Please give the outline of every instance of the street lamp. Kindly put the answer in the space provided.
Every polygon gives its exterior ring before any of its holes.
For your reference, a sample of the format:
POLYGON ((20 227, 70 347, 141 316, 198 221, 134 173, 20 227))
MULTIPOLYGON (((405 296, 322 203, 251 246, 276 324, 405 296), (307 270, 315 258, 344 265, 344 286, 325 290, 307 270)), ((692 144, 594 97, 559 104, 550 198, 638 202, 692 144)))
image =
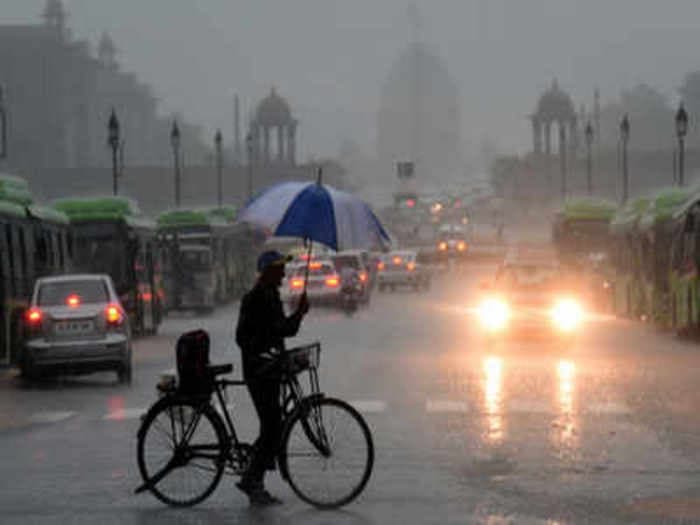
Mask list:
POLYGON ((627 159, 627 149, 630 133, 630 125, 628 115, 625 114, 620 124, 620 136, 622 148, 622 175, 623 179, 622 183, 623 187, 622 196, 622 202, 626 204, 629 194, 629 179, 627 159))
POLYGON ((223 181, 222 174, 223 166, 222 143, 222 134, 220 130, 217 130, 214 138, 216 154, 217 182, 217 198, 218 206, 222 208, 223 202, 223 181))
POLYGON ((594 133, 593 126, 589 120, 584 131, 585 135, 585 139, 587 148, 587 191, 589 196, 591 196, 593 192, 592 169, 592 146, 594 137, 594 133))
POLYGON ((0 160, 7 158, 7 115, 4 103, 4 92, 3 87, 4 86, 0 85, 0 160))
POLYGON ((563 202, 566 198, 567 192, 567 163, 566 154, 567 150, 566 129, 564 125, 560 123, 559 128, 559 138, 560 158, 561 180, 561 197, 563 202))
POLYGON ((118 166, 118 153, 120 146, 120 125, 113 107, 108 123, 108 144, 112 150, 112 168, 113 190, 113 195, 118 195, 118 177, 119 173, 118 166))
POLYGON ((175 201, 175 206, 179 209, 181 200, 180 199, 180 147, 181 137, 179 128, 176 121, 173 121, 173 123, 170 135, 170 139, 174 157, 174 179, 175 201))
POLYGON ((681 102, 675 117, 676 133, 678 140, 678 183, 680 187, 684 186, 684 143, 688 128, 688 116, 682 102, 681 102))
POLYGON ((253 138, 251 133, 249 132, 246 137, 247 156, 248 170, 248 201, 252 200, 253 192, 253 138))

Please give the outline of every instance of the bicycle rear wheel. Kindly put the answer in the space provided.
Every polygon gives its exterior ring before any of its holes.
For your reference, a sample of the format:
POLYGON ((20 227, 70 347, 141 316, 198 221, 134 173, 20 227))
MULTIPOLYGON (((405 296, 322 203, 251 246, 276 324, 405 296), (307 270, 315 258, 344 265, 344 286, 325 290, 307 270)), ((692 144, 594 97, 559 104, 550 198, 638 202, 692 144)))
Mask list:
POLYGON ((221 419, 209 404, 188 400, 167 397, 157 403, 147 414, 138 433, 137 453, 139 470, 148 490, 161 501, 171 506, 184 507, 196 505, 208 497, 218 484, 224 471, 226 456, 226 433, 221 419))
POLYGON ((369 428, 360 414, 346 402, 332 398, 321 398, 310 402, 308 406, 294 415, 286 427, 280 459, 283 474, 296 494, 307 503, 320 508, 338 508, 351 502, 363 491, 371 475, 374 461, 374 451, 373 442, 369 428))

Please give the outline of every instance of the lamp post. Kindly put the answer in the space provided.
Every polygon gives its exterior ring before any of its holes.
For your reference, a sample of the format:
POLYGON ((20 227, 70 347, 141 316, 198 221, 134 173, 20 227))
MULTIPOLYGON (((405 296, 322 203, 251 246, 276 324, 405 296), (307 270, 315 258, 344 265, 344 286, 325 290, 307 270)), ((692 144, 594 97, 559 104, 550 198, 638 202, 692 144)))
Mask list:
POLYGON ((170 139, 174 157, 174 181, 175 201, 175 205, 178 209, 181 203, 180 196, 180 147, 181 137, 179 128, 176 121, 173 121, 173 123, 170 135, 170 139))
POLYGON ((120 125, 113 107, 108 123, 108 144, 112 150, 112 169, 113 195, 118 195, 118 177, 119 173, 118 164, 118 154, 120 146, 120 125))
POLYGON ((247 156, 248 180, 248 201, 252 200, 253 192, 253 138, 251 133, 248 133, 246 137, 247 156))
POLYGON ((222 207, 223 203, 223 164, 222 141, 222 134, 220 130, 217 130, 214 138, 216 154, 217 183, 217 202, 219 207, 222 207))
POLYGON ((4 102, 4 88, 0 83, 0 160, 3 160, 7 158, 7 115, 4 102))
POLYGON ((629 196, 629 179, 627 157, 627 149, 630 133, 630 125, 628 115, 625 114, 620 124, 620 137, 622 148, 622 202, 626 203, 629 196))
POLYGON ((589 196, 592 196, 593 191, 592 168, 592 146, 594 137, 594 133, 593 126, 589 120, 584 131, 585 135, 585 139, 587 148, 587 192, 589 196))
POLYGON ((562 202, 566 200, 567 190, 567 163, 566 154, 567 150, 566 129, 564 125, 560 123, 559 128, 559 140, 560 158, 561 180, 561 196, 562 202))
POLYGON ((684 147, 685 137, 687 133, 688 125, 688 116, 682 102, 681 103, 675 117, 676 131, 678 142, 678 185, 683 188, 684 184, 684 158, 685 154, 684 147))

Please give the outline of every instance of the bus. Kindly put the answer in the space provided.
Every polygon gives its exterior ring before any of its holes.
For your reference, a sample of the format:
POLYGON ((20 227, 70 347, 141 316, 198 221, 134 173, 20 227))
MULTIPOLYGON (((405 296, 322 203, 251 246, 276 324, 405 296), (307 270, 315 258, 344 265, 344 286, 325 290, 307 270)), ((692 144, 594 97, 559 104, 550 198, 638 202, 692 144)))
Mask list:
POLYGON ((155 223, 141 213, 135 201, 122 197, 103 197, 99 198, 74 198, 60 199, 54 203, 54 208, 66 214, 69 218, 73 237, 73 263, 76 270, 91 273, 105 273, 111 276, 122 304, 129 316, 133 332, 140 335, 156 333, 163 316, 162 302, 163 298, 155 223))
POLYGON ((639 309, 643 318, 665 328, 672 327, 672 306, 670 284, 671 252, 673 233, 673 214, 679 210, 689 197, 689 191, 679 188, 670 188, 659 191, 652 196, 647 207, 639 218, 637 230, 640 268, 639 291, 638 296, 641 301, 639 309))
POLYGON ((241 294, 251 283, 254 275, 253 250, 254 244, 248 227, 235 221, 236 211, 231 207, 180 209, 163 212, 157 218, 159 242, 163 256, 163 269, 166 309, 192 309, 211 312, 217 304, 221 304, 241 294))
POLYGON ((0 269, 0 365, 20 364, 24 330, 23 317, 29 302, 35 280, 40 277, 64 273, 70 270, 71 247, 68 216, 51 208, 34 204, 28 183, 23 178, 2 174, 0 178, 0 269))
POLYGON ((552 238, 560 259, 564 263, 585 257, 591 254, 609 252, 610 244, 609 226, 617 207, 608 201, 589 198, 581 198, 567 201, 560 211, 555 216, 552 232, 552 238))
POLYGON ((700 193, 695 193, 689 197, 682 207, 677 210, 672 217, 671 234, 671 258, 669 284, 671 299, 671 316, 673 329, 680 335, 696 332, 700 327, 700 193))

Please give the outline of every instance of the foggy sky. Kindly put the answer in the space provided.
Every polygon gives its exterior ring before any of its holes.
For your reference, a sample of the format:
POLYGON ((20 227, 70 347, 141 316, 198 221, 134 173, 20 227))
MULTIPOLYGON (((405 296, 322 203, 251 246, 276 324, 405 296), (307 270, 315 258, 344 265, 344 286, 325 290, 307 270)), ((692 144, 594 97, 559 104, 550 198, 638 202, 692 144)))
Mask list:
MULTIPOLYGON (((232 94, 239 92, 245 111, 274 85, 290 101, 300 122, 300 154, 334 155, 345 138, 358 142, 368 153, 373 153, 379 93, 393 59, 412 36, 405 0, 65 0, 73 35, 95 44, 103 30, 108 30, 117 44, 121 65, 152 85, 162 102, 162 112, 179 111, 191 120, 213 130, 220 126, 228 138, 232 135, 232 94)), ((466 148, 477 150, 482 135, 494 140, 503 150, 530 148, 529 115, 540 91, 549 85, 553 76, 580 103, 592 104, 592 90, 599 85, 603 100, 616 96, 620 89, 645 81, 677 101, 677 89, 686 70, 700 69, 700 3, 696 0, 417 0, 423 20, 423 40, 435 46, 458 83, 461 95, 463 140, 466 148)), ((0 0, 0 23, 34 23, 44 6, 45 0, 0 0)))

